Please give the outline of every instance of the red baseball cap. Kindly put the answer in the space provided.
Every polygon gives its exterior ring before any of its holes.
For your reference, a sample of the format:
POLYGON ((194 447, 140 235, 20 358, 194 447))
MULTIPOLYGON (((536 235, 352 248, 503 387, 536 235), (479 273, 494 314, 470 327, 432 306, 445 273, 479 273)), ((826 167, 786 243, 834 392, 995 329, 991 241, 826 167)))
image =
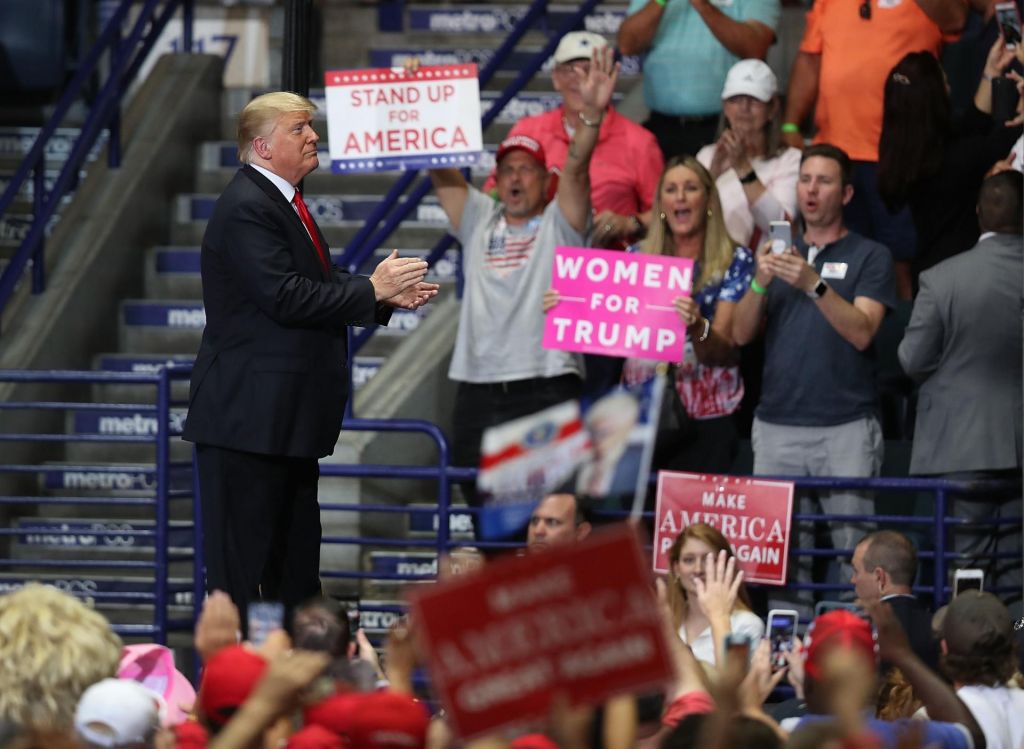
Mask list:
POLYGON ((500 144, 496 154, 496 163, 500 163, 507 154, 515 150, 520 150, 529 154, 540 164, 542 168, 546 168, 546 159, 543 147, 539 142, 531 137, 523 135, 513 135, 508 137, 500 144))
POLYGON ((286 745, 287 749, 345 749, 345 745, 341 736, 319 725, 308 725, 289 737, 286 745))
POLYGON ((810 625, 805 636, 804 645, 805 670, 814 680, 822 677, 823 656, 832 646, 840 646, 862 653, 873 665, 877 664, 877 644, 875 635, 868 621, 846 610, 834 610, 817 617, 810 625))
POLYGON ((224 725, 245 701, 267 668, 267 662, 263 657, 239 645, 233 645, 220 650, 207 662, 200 687, 198 701, 203 713, 209 721, 217 725, 224 725))
POLYGON ((209 740, 209 736, 207 731, 199 722, 192 720, 187 720, 173 727, 176 749, 205 749, 209 740))
POLYGON ((512 740, 509 745, 513 749, 558 749, 558 744, 544 734, 536 733, 522 735, 512 740))
POLYGON ((334 695, 306 709, 304 716, 306 725, 318 725, 346 738, 349 746, 355 749, 420 749, 425 746, 430 715, 423 705, 411 697, 386 691, 367 693, 348 692, 334 695))

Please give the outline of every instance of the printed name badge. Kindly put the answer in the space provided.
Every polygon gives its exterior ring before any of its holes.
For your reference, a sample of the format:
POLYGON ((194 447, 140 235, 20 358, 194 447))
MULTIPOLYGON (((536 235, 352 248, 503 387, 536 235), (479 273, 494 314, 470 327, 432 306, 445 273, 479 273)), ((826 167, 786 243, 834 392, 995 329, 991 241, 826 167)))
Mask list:
POLYGON ((840 262, 828 262, 824 264, 821 277, 825 279, 845 279, 849 264, 840 262))

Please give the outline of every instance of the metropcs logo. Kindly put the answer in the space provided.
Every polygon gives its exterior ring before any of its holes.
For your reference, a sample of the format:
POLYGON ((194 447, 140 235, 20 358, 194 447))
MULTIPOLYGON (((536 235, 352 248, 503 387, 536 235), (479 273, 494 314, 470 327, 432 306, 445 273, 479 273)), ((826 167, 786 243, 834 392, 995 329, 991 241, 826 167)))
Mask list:
MULTIPOLYGON (((158 431, 158 422, 155 416, 148 416, 138 413, 128 416, 102 416, 98 419, 97 430, 100 434, 132 436, 155 436, 158 431)), ((182 434, 186 413, 182 411, 169 413, 168 431, 172 434, 182 434)))
POLYGON ((172 308, 167 310, 167 314, 166 323, 168 327, 181 328, 203 328, 206 324, 205 308, 192 309, 194 308, 172 308))

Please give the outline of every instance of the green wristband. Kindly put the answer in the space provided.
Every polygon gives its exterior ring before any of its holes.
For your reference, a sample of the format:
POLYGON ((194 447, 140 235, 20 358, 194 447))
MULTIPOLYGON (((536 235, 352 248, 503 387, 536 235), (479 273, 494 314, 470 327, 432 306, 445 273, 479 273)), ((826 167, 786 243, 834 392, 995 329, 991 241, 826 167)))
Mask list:
POLYGON ((756 278, 752 278, 750 285, 751 290, 760 295, 764 295, 767 293, 767 289, 759 284, 756 280, 756 278))
POLYGON ((653 0, 656 4, 662 7, 666 6, 667 0, 653 0))
POLYGON ((800 128, 798 124, 790 122, 786 122, 781 125, 781 132, 786 133, 800 133, 800 128))

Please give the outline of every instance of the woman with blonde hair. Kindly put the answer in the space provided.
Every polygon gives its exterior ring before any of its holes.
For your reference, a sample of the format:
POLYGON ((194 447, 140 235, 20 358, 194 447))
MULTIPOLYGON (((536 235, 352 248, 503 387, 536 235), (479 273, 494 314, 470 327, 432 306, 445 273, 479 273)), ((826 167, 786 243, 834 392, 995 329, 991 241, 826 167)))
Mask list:
POLYGON ((728 541, 716 528, 703 523, 695 523, 683 529, 676 538, 669 550, 669 568, 668 601, 673 617, 673 623, 681 639, 688 644, 696 658, 715 665, 727 634, 744 635, 751 639, 754 646, 764 634, 764 623, 751 609, 751 603, 743 582, 743 572, 736 569, 736 558, 728 541))
MULTIPOLYGON (((677 297, 673 304, 686 330, 686 345, 681 353, 682 362, 674 371, 676 391, 690 420, 684 433, 677 435, 674 444, 657 444, 654 468, 719 473, 728 472, 734 459, 738 438, 734 418, 745 392, 739 369, 739 353, 730 330, 735 305, 747 290, 755 270, 751 251, 736 244, 728 234, 716 185, 708 171, 691 155, 670 158, 655 190, 651 227, 646 238, 630 250, 694 260, 694 283, 691 295, 677 297)), ((628 358, 624 364, 623 381, 630 385, 642 382, 654 376, 656 361, 628 358)))

